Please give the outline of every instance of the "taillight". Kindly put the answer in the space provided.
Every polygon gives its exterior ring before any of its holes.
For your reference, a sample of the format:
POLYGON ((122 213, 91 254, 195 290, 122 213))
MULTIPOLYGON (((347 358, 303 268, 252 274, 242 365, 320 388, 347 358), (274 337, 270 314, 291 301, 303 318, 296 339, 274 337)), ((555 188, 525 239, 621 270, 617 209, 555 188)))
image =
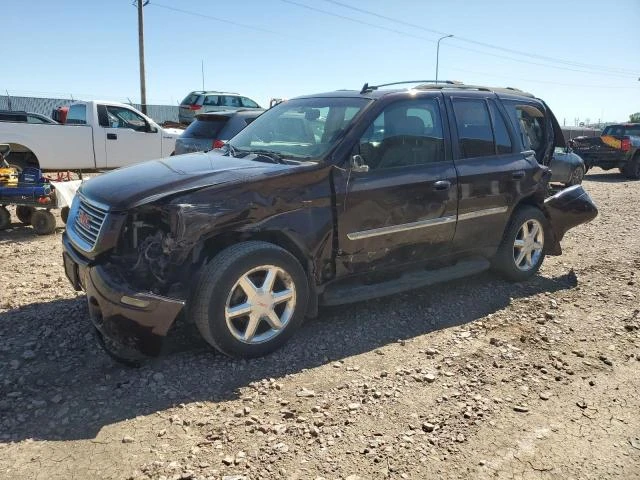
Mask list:
POLYGON ((217 139, 215 141, 214 139, 213 145, 212 145, 214 149, 218 149, 222 148, 225 144, 225 142, 221 140, 217 139))
POLYGON ((621 140, 621 150, 625 152, 628 152, 631 148, 631 141, 629 137, 623 137, 621 140))
POLYGON ((189 110, 194 111, 200 110, 202 108, 201 105, 190 105, 189 108, 189 110))

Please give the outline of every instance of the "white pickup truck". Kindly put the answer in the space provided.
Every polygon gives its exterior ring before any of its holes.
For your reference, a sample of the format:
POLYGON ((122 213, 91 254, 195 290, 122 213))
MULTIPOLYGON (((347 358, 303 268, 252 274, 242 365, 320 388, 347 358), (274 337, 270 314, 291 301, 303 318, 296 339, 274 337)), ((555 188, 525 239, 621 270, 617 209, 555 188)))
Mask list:
POLYGON ((43 170, 74 170, 91 171, 116 168, 147 160, 171 156, 174 151, 176 138, 183 132, 178 129, 164 129, 152 120, 128 105, 120 103, 101 101, 74 102, 69 108, 65 125, 0 122, 0 143, 10 143, 12 153, 7 159, 9 163, 17 167, 35 166, 43 170))

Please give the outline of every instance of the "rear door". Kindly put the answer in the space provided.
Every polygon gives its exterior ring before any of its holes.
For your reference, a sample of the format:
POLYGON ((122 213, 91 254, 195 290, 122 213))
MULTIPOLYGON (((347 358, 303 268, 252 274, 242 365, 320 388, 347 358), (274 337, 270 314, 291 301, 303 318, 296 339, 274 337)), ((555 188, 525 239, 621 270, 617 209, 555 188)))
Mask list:
POLYGON ((455 229, 457 205, 456 194, 457 190, 455 169, 448 147, 447 124, 442 122, 443 107, 440 95, 396 101, 387 106, 369 126, 360 139, 357 150, 362 160, 370 169, 366 172, 346 171, 337 188, 338 192, 345 192, 344 198, 338 193, 338 225, 340 254, 339 263, 350 273, 361 273, 419 262, 438 257, 449 250, 455 229))
POLYGON ((532 151, 523 151, 519 148, 513 130, 509 128, 505 113, 494 94, 489 92, 485 94, 467 94, 461 92, 448 94, 447 104, 455 140, 453 148, 459 185, 458 223, 453 244, 456 250, 494 249, 500 242, 513 206, 524 196, 531 193, 537 184, 534 176, 539 168, 532 151))
POLYGON ((161 130, 154 127, 151 129, 147 121, 135 111, 125 107, 106 105, 98 105, 98 117, 100 126, 104 128, 105 136, 106 168, 116 168, 148 160, 162 157, 161 130))

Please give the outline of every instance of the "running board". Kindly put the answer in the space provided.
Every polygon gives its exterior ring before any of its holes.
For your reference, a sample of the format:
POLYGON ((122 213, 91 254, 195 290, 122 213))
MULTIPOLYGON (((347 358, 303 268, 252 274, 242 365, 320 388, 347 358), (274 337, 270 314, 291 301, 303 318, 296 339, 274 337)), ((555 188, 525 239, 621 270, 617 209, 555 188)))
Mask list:
POLYGON ((486 258, 476 257, 460 261, 454 265, 434 270, 424 270, 407 272, 399 278, 368 285, 358 284, 338 286, 329 286, 322 295, 320 299, 320 305, 329 306, 358 302, 391 295, 434 284, 461 278, 488 270, 491 264, 486 258))

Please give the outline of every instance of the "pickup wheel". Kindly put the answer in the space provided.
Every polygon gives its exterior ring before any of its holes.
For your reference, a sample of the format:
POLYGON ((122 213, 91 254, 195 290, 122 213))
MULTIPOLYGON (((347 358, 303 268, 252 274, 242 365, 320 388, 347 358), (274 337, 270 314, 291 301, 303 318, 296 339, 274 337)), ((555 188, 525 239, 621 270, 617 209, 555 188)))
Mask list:
POLYGON ((55 232, 56 224, 56 220, 54 216, 49 211, 45 210, 35 210, 32 215, 31 220, 31 224, 38 235, 47 235, 55 232))
POLYGON ((30 225, 31 221, 32 215, 35 210, 33 207, 21 205, 16 207, 16 215, 21 222, 26 225, 30 225))
POLYGON ((625 167, 620 169, 621 173, 628 178, 636 180, 640 179, 640 154, 636 154, 625 166, 625 167))
POLYGON ((0 231, 9 228, 11 224, 11 218, 9 210, 5 207, 4 206, 0 206, 0 231))
POLYGON ((544 248, 545 232, 548 222, 541 210, 531 206, 524 206, 517 209, 512 216, 506 230, 501 244, 493 262, 494 267, 507 278, 513 281, 524 281, 535 275, 544 260, 545 254, 544 248))
POLYGON ((237 244, 224 250, 202 267, 198 286, 193 299, 190 315, 205 340, 219 351, 229 356, 248 358, 265 355, 281 347, 291 336, 303 321, 308 304, 309 288, 305 272, 295 257, 285 250, 268 242, 250 241, 237 244))

